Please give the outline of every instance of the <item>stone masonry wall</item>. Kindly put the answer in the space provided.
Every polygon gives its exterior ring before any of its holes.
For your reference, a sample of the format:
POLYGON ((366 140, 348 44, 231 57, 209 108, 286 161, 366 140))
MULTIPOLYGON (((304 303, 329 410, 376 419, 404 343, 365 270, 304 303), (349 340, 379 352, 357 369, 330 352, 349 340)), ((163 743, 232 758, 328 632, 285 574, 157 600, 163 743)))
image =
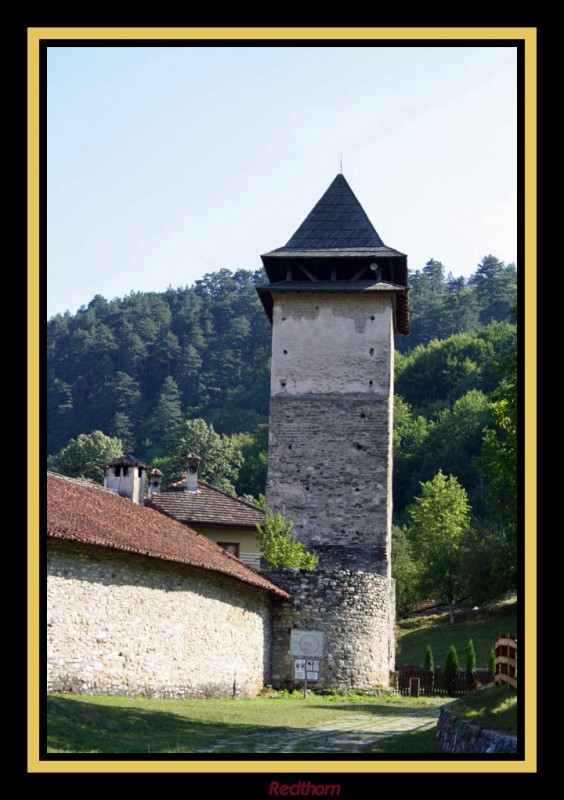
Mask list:
POLYGON ((167 697, 253 696, 268 682, 270 667, 270 599, 267 593, 228 577, 187 566, 81 544, 48 540, 48 690, 167 697))
POLYGON ((490 730, 484 729, 465 720, 459 720, 447 706, 440 709, 436 738, 441 750, 446 753, 485 753, 489 754, 504 753, 517 753, 517 737, 490 730))
POLYGON ((275 689, 302 685, 291 678, 293 658, 289 656, 290 634, 292 629, 324 631, 325 635, 325 656, 321 662, 321 680, 314 685, 319 688, 349 687, 364 688, 380 685, 388 686, 395 659, 394 633, 395 613, 395 582, 377 574, 341 569, 311 571, 286 569, 269 571, 266 577, 292 595, 294 601, 277 605, 273 610, 272 623, 272 667, 271 682, 275 689))

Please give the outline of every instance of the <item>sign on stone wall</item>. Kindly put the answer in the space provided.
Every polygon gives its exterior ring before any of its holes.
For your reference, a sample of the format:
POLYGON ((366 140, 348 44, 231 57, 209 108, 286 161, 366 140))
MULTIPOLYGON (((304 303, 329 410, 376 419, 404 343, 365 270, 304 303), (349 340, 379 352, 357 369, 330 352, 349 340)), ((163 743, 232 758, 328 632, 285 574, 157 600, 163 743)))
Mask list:
POLYGON ((294 680, 302 680, 310 682, 319 680, 320 668, 320 659, 314 659, 294 658, 294 680))
POLYGON ((290 655, 297 657, 314 657, 319 658, 323 657, 324 645, 324 632, 314 631, 292 630, 290 638, 290 655))

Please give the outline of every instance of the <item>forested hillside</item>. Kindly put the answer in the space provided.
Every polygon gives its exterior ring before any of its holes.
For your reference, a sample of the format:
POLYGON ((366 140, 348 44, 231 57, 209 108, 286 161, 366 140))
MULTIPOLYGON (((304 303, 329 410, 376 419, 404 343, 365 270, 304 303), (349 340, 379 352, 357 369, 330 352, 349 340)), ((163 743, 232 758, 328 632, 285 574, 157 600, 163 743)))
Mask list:
MULTIPOLYGON (((152 462, 170 454, 182 421, 202 418, 237 451, 234 485, 238 492, 256 495, 264 491, 268 416, 270 327, 254 288, 265 279, 262 272, 220 270, 187 287, 156 293, 133 292, 127 297, 107 300, 98 295, 73 315, 67 312, 49 319, 47 327, 47 430, 49 455, 59 452, 72 438, 97 430, 121 440, 125 451, 152 462)), ((468 493, 475 514, 486 514, 484 480, 478 467, 484 429, 492 423, 488 399, 500 382, 499 364, 516 349, 516 329, 510 312, 516 301, 516 268, 487 255, 469 280, 454 278, 435 259, 410 274, 411 336, 397 337, 395 441, 395 510, 398 520, 419 489, 419 482, 431 479, 439 469, 457 476, 468 493)))

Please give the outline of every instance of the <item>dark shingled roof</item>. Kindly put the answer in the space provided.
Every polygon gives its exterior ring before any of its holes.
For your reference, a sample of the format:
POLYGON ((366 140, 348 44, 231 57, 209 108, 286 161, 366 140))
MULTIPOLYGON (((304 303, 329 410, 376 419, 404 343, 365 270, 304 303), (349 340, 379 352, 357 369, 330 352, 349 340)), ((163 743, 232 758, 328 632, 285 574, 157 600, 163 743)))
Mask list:
POLYGON ((105 547, 187 565, 225 575, 269 592, 285 599, 289 599, 289 595, 207 538, 168 516, 150 508, 136 504, 112 491, 74 479, 47 473, 47 534, 51 537, 105 547))
POLYGON ((339 173, 304 221, 285 246, 284 250, 312 250, 342 248, 374 247, 379 248, 385 246, 343 175, 339 173))
POLYGON ((203 525, 211 525, 225 527, 253 527, 257 524, 263 524, 265 515, 262 510, 245 501, 217 489, 202 481, 198 482, 198 492, 184 492, 185 481, 178 481, 160 492, 153 494, 147 505, 184 523, 203 525))

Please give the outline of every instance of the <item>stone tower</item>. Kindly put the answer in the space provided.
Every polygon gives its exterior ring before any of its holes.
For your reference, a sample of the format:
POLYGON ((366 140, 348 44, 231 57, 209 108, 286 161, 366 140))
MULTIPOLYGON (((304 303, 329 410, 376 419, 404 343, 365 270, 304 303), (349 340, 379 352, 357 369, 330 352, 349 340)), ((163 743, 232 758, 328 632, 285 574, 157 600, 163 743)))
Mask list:
POLYGON ((273 328, 267 505, 294 522, 294 534, 320 556, 316 571, 279 570, 271 577, 295 598, 275 616, 273 627, 273 685, 292 685, 292 660, 288 654, 291 629, 324 631, 326 644, 319 685, 329 687, 387 685, 394 666, 395 586, 391 578, 392 452, 394 334, 408 334, 407 256, 384 245, 342 174, 338 175, 286 246, 261 256, 270 283, 257 289, 273 328))

